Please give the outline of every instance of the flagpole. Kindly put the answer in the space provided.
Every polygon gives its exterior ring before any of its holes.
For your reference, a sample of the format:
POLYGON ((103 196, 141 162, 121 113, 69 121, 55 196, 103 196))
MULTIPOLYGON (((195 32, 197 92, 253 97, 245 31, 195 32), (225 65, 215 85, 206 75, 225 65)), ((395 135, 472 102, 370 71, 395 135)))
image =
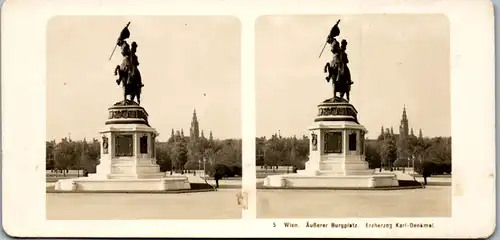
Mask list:
POLYGON ((326 46, 327 42, 326 41, 319 55, 319 59, 321 57, 322 53, 324 50, 326 46))
POLYGON ((111 59, 117 47, 117 44, 115 44, 112 52, 108 60, 112 60, 111 59))
MULTIPOLYGON (((127 29, 129 26, 131 22, 129 21, 126 25, 124 29, 122 31, 122 33, 121 33, 119 38, 118 39, 119 41, 122 36, 123 31, 127 29)), ((112 52, 109 58, 110 61, 112 57, 118 45, 119 44, 115 44, 112 52)))

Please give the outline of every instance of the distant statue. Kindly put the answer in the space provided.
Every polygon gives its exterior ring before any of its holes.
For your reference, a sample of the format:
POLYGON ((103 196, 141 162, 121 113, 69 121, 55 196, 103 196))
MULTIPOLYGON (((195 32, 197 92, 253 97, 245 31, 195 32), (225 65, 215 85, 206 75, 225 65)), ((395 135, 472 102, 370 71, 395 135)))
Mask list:
POLYGON ((332 82, 334 100, 337 96, 337 93, 340 93, 340 98, 343 98, 345 94, 348 102, 350 99, 350 87, 353 83, 351 79, 350 71, 347 65, 349 62, 346 51, 347 43, 345 39, 341 41, 341 44, 334 38, 340 34, 338 26, 339 20, 331 30, 326 42, 331 45, 331 51, 333 55, 332 60, 326 63, 324 67, 324 72, 328 74, 326 78, 327 82, 332 82))
POLYGON ((118 75, 118 79, 115 81, 118 85, 122 84, 123 89, 124 93, 124 101, 128 100, 126 96, 130 96, 130 100, 133 101, 137 97, 137 103, 140 104, 140 96, 143 85, 144 86, 140 72, 138 68, 139 63, 138 58, 136 54, 138 46, 136 42, 132 42, 130 47, 126 40, 130 35, 128 28, 130 21, 122 31, 117 41, 115 48, 118 46, 121 48, 121 53, 123 57, 122 63, 119 65, 117 65, 114 71, 114 76, 118 75))

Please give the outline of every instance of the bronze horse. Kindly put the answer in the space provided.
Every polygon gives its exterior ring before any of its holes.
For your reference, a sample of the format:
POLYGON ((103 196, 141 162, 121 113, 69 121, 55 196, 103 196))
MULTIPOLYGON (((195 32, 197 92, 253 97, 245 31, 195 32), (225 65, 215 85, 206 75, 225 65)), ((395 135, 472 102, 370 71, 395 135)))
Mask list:
POLYGON ((326 79, 329 83, 331 79, 334 92, 334 100, 339 92, 341 97, 342 99, 345 94, 348 102, 349 102, 350 85, 352 84, 350 71, 347 65, 349 62, 346 52, 347 40, 342 40, 340 44, 334 37, 331 41, 332 48, 333 58, 332 62, 327 62, 324 68, 324 72, 329 74, 326 79))
POLYGON ((116 81, 119 86, 121 82, 124 90, 124 100, 127 100, 127 96, 130 96, 130 100, 133 101, 136 97, 137 99, 137 103, 140 104, 140 98, 142 87, 141 82, 141 77, 140 72, 137 68, 132 71, 127 70, 129 69, 124 68, 119 65, 117 65, 115 69, 115 75, 118 75, 119 77, 116 81))
POLYGON ((332 83, 334 91, 334 99, 337 95, 337 93, 340 93, 340 98, 343 98, 345 94, 346 95, 346 99, 349 103, 350 97, 350 92, 351 78, 349 68, 345 65, 341 67, 335 67, 338 69, 334 69, 334 65, 333 67, 330 63, 331 62, 327 62, 324 68, 324 72, 329 74, 326 78, 327 82, 333 81, 332 82, 332 83))

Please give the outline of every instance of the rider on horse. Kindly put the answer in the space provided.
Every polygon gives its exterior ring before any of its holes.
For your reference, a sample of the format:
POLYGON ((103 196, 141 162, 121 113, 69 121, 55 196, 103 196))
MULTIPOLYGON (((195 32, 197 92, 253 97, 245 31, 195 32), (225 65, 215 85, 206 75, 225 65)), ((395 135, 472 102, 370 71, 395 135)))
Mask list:
POLYGON ((346 50, 347 42, 346 40, 342 40, 341 47, 337 40, 334 37, 330 42, 332 47, 331 51, 333 55, 332 61, 327 63, 325 66, 325 73, 328 69, 328 75, 325 79, 329 82, 331 78, 334 89, 334 98, 339 91, 341 99, 346 93, 347 99, 349 102, 349 95, 350 87, 353 83, 351 79, 350 71, 347 65, 348 61, 347 55, 345 51, 346 50))
POLYGON ((140 72, 138 69, 139 62, 136 53, 138 44, 134 41, 131 45, 130 59, 131 69, 131 76, 137 76, 137 81, 138 86, 142 87, 145 85, 143 84, 142 83, 142 77, 140 76, 140 72))
POLYGON ((138 59, 135 53, 137 49, 137 43, 135 42, 132 43, 132 47, 130 48, 128 43, 124 40, 118 40, 117 45, 121 47, 121 53, 123 57, 122 63, 115 68, 115 75, 119 75, 119 78, 116 80, 117 84, 122 83, 124 90, 124 97, 126 101, 126 95, 131 95, 133 101, 134 97, 138 97, 138 102, 140 102, 139 95, 140 95, 140 91, 143 86, 141 77, 140 72, 137 67, 139 64, 138 59))
POLYGON ((349 62, 346 51, 347 42, 344 38, 341 42, 340 53, 340 62, 341 64, 339 69, 340 73, 341 74, 345 76, 345 78, 346 82, 349 86, 353 84, 352 79, 351 81, 351 76, 349 67, 347 65, 349 62))

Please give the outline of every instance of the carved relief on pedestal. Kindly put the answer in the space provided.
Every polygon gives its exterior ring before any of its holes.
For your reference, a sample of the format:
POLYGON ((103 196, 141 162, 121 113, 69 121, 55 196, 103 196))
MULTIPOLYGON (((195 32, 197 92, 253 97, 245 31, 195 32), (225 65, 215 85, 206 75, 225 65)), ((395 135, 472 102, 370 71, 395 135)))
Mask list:
POLYGON ((133 148, 134 143, 133 139, 134 139, 132 134, 120 134, 115 136, 115 156, 119 157, 122 156, 134 156, 133 152, 134 146, 133 148))
POLYGON ((345 106, 320 106, 318 109, 318 116, 349 116, 355 118, 357 118, 357 114, 356 113, 351 107, 345 106))
POLYGON ((317 151, 317 145, 318 141, 317 136, 314 132, 312 135, 312 141, 311 139, 312 147, 312 151, 317 151))
POLYGON ((342 132, 325 132, 324 137, 324 153, 337 153, 339 154, 343 152, 342 150, 343 146, 343 136, 342 132))
POLYGON ((108 119, 112 119, 129 118, 138 118, 142 119, 147 120, 147 116, 144 112, 143 110, 136 109, 134 110, 110 110, 109 114, 108 119))
POLYGON ((109 145, 108 138, 105 136, 102 137, 102 142, 103 154, 108 154, 108 147, 109 145))

